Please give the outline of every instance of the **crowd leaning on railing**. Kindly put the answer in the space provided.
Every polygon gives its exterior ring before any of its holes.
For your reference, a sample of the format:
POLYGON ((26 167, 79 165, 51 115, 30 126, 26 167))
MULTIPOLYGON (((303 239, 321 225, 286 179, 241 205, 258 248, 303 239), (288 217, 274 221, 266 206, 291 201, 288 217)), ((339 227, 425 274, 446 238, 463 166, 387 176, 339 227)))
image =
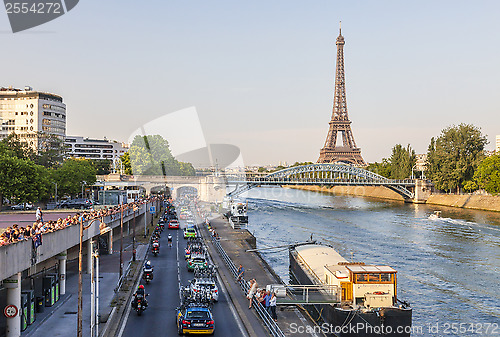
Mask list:
MULTIPOLYGON (((31 239, 33 240, 33 247, 36 248, 42 244, 42 234, 48 233, 63 229, 70 226, 77 225, 80 223, 80 217, 84 222, 99 218, 110 216, 112 221, 120 216, 120 205, 94 210, 87 210, 70 215, 64 218, 60 218, 56 220, 44 221, 40 208, 37 209, 36 214, 36 220, 31 226, 19 227, 16 223, 6 229, 0 236, 0 246, 4 246, 31 239)), ((144 203, 156 200, 156 197, 152 198, 143 198, 133 202, 123 205, 123 211, 134 208, 134 205, 138 207, 144 203)))

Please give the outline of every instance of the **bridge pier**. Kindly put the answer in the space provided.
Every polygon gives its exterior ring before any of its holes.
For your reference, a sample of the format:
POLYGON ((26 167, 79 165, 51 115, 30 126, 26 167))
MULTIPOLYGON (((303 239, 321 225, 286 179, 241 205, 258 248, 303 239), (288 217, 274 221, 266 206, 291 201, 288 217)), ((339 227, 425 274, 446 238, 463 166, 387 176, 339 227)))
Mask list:
POLYGON ((87 267, 86 272, 87 274, 91 274, 92 272, 92 250, 93 248, 91 243, 93 239, 91 236, 86 242, 87 250, 87 267))
POLYGON ((66 284, 66 270, 67 254, 67 250, 65 250, 65 251, 59 254, 56 258, 59 262, 59 271, 58 269, 59 277, 59 285, 60 295, 65 295, 66 291, 65 292, 66 284))
POLYGON ((414 198, 412 202, 415 203, 426 203, 427 200, 430 196, 432 192, 432 187, 433 187, 432 183, 427 180, 421 179, 416 179, 415 184, 415 189, 414 198))
POLYGON ((16 307, 10 312, 15 313, 17 307, 17 312, 14 317, 6 317, 6 337, 19 337, 21 334, 21 315, 22 311, 21 304, 21 273, 19 272, 4 281, 4 285, 7 290, 7 299, 6 304, 7 306, 11 305, 16 307))

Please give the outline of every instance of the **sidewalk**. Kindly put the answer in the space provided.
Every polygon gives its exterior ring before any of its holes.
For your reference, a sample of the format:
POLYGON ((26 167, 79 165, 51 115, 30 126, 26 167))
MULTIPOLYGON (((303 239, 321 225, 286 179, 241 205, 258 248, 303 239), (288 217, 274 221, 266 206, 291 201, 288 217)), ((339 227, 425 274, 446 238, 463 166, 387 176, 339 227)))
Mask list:
MULTIPOLYGON (((60 300, 52 307, 44 307, 43 313, 36 313, 36 320, 26 331, 22 332, 21 336, 32 337, 47 337, 50 333, 50 337, 62 337, 75 335, 77 328, 78 290, 78 260, 68 261, 67 267, 66 294, 61 296, 60 300)), ((111 255, 103 255, 100 257, 99 274, 99 312, 101 320, 107 320, 109 315, 112 310, 111 304, 115 296, 114 290, 119 280, 119 253, 114 253, 111 255)), ((90 275, 84 273, 82 278, 83 290, 83 295, 82 332, 83 336, 90 336, 90 275)), ((124 271, 132 257, 132 254, 129 247, 132 239, 128 237, 124 239, 124 250, 128 250, 123 253, 124 271)), ((137 248, 137 260, 143 259, 147 251, 147 245, 139 245, 137 248)), ((101 332, 106 323, 99 323, 99 329, 101 332)), ((86 271, 86 263, 84 263, 83 270, 86 271)))

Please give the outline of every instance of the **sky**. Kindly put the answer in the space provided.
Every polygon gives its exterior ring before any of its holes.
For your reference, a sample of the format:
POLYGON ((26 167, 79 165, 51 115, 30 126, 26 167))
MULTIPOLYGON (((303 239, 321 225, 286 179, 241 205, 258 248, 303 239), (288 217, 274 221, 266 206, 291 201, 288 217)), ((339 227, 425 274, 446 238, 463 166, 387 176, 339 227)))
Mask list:
POLYGON ((303 1, 176 1, 82 0, 72 11, 50 22, 23 32, 12 33, 6 11, 0 7, 0 86, 32 87, 36 90, 60 94, 67 105, 67 134, 127 141, 138 128, 168 114, 195 107, 206 144, 230 144, 239 146, 245 165, 276 164, 280 162, 316 161, 327 134, 333 100, 337 37, 340 20, 345 41, 345 68, 348 111, 355 140, 366 161, 373 162, 389 156, 395 144, 410 144, 419 153, 425 153, 431 137, 437 137, 444 128, 462 123, 470 123, 479 126, 490 142, 486 149, 494 149, 495 135, 500 134, 500 1, 345 1, 325 0, 303 1))

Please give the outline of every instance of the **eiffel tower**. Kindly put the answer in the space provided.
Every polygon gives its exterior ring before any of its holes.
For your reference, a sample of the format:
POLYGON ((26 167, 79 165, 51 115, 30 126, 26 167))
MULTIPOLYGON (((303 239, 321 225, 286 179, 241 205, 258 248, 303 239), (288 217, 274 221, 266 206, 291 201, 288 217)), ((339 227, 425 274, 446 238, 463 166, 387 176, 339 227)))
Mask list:
POLYGON ((337 51, 335 90, 334 103, 331 121, 329 123, 329 131, 324 146, 320 151, 320 156, 317 163, 325 163, 344 162, 358 166, 362 166, 366 165, 361 155, 361 150, 356 145, 351 128, 351 122, 348 117, 348 113, 346 99, 345 81, 343 48, 345 43, 344 38, 341 33, 341 27, 336 41, 337 51), (342 137, 343 146, 336 146, 338 133, 341 133, 342 137))

